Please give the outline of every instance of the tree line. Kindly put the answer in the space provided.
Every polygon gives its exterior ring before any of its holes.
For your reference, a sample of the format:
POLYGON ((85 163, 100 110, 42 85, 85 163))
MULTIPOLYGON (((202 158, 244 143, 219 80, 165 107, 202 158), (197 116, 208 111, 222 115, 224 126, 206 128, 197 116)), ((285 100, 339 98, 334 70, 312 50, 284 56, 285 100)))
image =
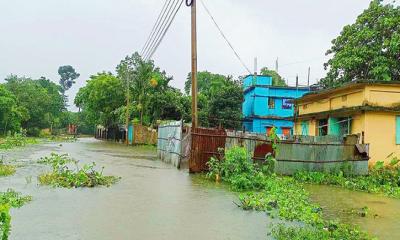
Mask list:
MULTIPOLYGON (((191 100, 190 91, 186 90, 183 94, 179 89, 169 86, 174 77, 168 75, 165 71, 160 70, 152 60, 145 61, 137 52, 124 59, 116 66, 116 74, 104 72, 91 76, 86 86, 80 89, 75 99, 75 104, 82 109, 87 121, 94 125, 101 125, 109 127, 117 127, 125 124, 127 113, 130 120, 148 126, 156 126, 160 120, 178 120, 182 119, 186 122, 191 122, 191 100), (129 94, 129 104, 126 103, 129 94)), ((230 128, 239 128, 241 124, 241 105, 243 101, 243 95, 240 80, 232 77, 206 72, 198 72, 199 92, 199 120, 202 126, 220 126, 230 128)), ((184 85, 190 87, 190 73, 184 85)))
POLYGON ((59 85, 44 77, 35 79, 13 75, 6 77, 4 84, 0 84, 0 135, 24 132, 32 136, 39 136, 42 129, 51 129, 49 130, 64 128, 70 121, 73 114, 67 111, 67 97, 64 93, 71 87, 75 79, 80 75, 70 66, 60 66, 59 71, 60 76, 59 85))

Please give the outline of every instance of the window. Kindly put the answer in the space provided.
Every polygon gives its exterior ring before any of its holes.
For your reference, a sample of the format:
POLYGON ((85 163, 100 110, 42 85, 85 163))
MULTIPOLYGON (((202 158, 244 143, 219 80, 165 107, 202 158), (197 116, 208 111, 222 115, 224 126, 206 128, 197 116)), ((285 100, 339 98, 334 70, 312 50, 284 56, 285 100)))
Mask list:
POLYGON ((318 127, 317 125, 318 130, 317 133, 318 131, 318 136, 326 136, 328 133, 328 119, 321 119, 319 120, 318 121, 318 127))
POLYGON ((268 108, 271 109, 275 109, 275 99, 270 97, 268 99, 268 108))
POLYGON ((400 116, 396 116, 396 144, 400 144, 400 116))
POLYGON ((282 99, 282 109, 292 109, 293 107, 293 99, 284 99, 286 98, 282 99))
POLYGON ((308 104, 304 104, 303 107, 304 111, 306 108, 307 110, 308 104))
POLYGON ((286 136, 284 137, 289 137, 291 134, 292 128, 288 127, 282 127, 282 135, 286 136))
POLYGON ((345 101, 347 101, 347 95, 343 95, 342 98, 343 103, 345 101))

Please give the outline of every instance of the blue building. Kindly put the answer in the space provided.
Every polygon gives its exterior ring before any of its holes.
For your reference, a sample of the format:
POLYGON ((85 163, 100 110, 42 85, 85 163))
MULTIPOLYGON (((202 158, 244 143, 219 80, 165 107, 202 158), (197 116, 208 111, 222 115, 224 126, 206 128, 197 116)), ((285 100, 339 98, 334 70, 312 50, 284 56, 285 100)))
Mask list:
POLYGON ((292 133, 294 123, 288 119, 294 115, 294 108, 293 99, 298 98, 309 92, 309 87, 284 87, 272 86, 272 77, 268 76, 250 75, 243 79, 244 101, 242 109, 244 117, 243 126, 246 131, 261 133, 266 133, 273 127, 277 127, 277 134, 284 135, 288 135, 292 133))

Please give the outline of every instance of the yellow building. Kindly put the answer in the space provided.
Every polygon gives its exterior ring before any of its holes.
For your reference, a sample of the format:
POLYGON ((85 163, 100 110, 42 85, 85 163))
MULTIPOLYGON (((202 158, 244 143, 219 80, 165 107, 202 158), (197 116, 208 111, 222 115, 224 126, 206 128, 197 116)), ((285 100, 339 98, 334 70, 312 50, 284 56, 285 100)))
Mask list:
POLYGON ((361 143, 369 143, 370 164, 380 161, 390 161, 387 156, 392 153, 400 154, 400 82, 372 82, 358 81, 346 84, 341 87, 324 90, 308 94, 296 100, 295 131, 296 135, 305 135, 314 136, 333 135, 360 134, 361 143))

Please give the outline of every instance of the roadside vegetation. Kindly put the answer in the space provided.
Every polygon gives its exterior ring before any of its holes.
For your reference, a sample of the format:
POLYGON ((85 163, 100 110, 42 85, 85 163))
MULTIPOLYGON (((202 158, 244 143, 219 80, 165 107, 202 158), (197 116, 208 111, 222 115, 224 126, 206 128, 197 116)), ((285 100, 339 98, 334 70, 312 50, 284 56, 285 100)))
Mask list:
POLYGON ((388 157, 393 157, 391 161, 388 165, 384 165, 384 162, 378 162, 369 170, 369 174, 364 176, 356 176, 351 174, 351 171, 340 171, 337 173, 309 172, 299 172, 294 175, 294 177, 297 181, 302 182, 316 184, 333 185, 338 186, 352 190, 362 191, 370 193, 381 193, 394 198, 400 198, 400 166, 399 164, 400 160, 396 157, 390 156, 388 157))
POLYGON ((272 156, 267 157, 265 166, 252 163, 250 155, 245 148, 235 147, 226 151, 224 155, 219 158, 212 158, 208 163, 210 171, 207 176, 212 179, 221 180, 229 184, 233 190, 240 192, 238 206, 245 210, 251 210, 264 211, 272 217, 276 217, 284 220, 297 222, 299 226, 292 227, 284 225, 276 225, 272 227, 271 235, 277 239, 307 239, 312 240, 316 239, 321 240, 345 239, 356 240, 372 239, 368 234, 360 230, 355 226, 326 220, 323 216, 321 207, 311 202, 308 192, 304 188, 303 184, 291 177, 276 176, 273 172, 275 161, 272 156))
POLYGON ((0 231, 1 239, 4 240, 8 240, 9 238, 10 233, 11 229, 11 217, 9 212, 11 207, 12 208, 19 208, 21 207, 32 200, 33 199, 29 196, 23 196, 19 193, 11 189, 9 189, 5 192, 0 193, 0 231))
POLYGON ((100 172, 95 169, 95 163, 90 164, 86 164, 81 167, 78 165, 78 161, 71 158, 67 155, 60 155, 53 153, 48 157, 41 158, 38 162, 52 166, 52 172, 42 174, 38 176, 38 180, 41 185, 47 185, 55 187, 70 188, 87 187, 106 186, 108 187, 118 182, 120 178, 113 176, 107 176, 103 175, 104 166, 100 172), (76 166, 72 169, 71 165, 76 166))

